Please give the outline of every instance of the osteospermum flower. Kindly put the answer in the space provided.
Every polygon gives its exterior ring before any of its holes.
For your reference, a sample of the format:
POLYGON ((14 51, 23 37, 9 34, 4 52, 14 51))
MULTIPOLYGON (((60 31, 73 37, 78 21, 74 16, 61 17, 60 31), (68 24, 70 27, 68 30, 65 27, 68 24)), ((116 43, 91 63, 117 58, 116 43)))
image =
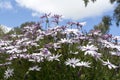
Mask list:
POLYGON ((54 55, 48 57, 48 61, 54 61, 52 60, 60 61, 59 58, 62 54, 58 54, 56 55, 52 54, 54 55))
POLYGON ((51 52, 46 48, 41 48, 41 51, 40 52, 42 57, 46 58, 50 56, 51 54, 51 52))
POLYGON ((100 40, 100 41, 104 47, 109 48, 113 48, 111 49, 117 48, 116 45, 111 42, 109 42, 106 40, 100 40))
POLYGON ((6 66, 12 64, 11 62, 5 62, 7 63, 0 64, 0 66, 6 66))
POLYGON ((84 51, 95 51, 99 49, 93 45, 88 45, 86 46, 81 47, 81 50, 84 51))
POLYGON ((8 79, 9 78, 12 76, 13 76, 14 72, 13 73, 14 69, 7 68, 7 69, 4 74, 4 78, 8 79))
POLYGON ((120 52, 111 52, 111 55, 120 56, 120 52))
POLYGON ((98 48, 93 45, 89 45, 81 47, 81 50, 86 52, 83 54, 87 55, 87 54, 92 56, 97 59, 98 58, 102 57, 101 56, 101 54, 97 52, 98 48))
POLYGON ((70 51, 70 54, 78 54, 79 52, 78 51, 74 52, 70 51))
POLYGON ((83 67, 81 66, 86 67, 91 67, 88 65, 92 63, 86 62, 80 61, 82 62, 77 63, 76 65, 80 67, 83 67))
POLYGON ((73 58, 69 59, 71 58, 67 59, 67 62, 66 60, 65 64, 73 67, 74 69, 77 65, 77 62, 78 64, 80 60, 75 58, 73 58))
POLYGON ((58 48, 60 48, 62 47, 58 44, 60 43, 55 43, 53 44, 54 50, 60 49, 58 48))
POLYGON ((71 39, 69 39, 63 38, 65 39, 60 39, 62 40, 58 42, 60 43, 72 43, 71 39))
POLYGON ((90 34, 88 35, 95 35, 100 36, 101 35, 101 31, 99 30, 92 30, 90 34))
POLYGON ((95 51, 87 50, 87 52, 86 50, 84 54, 87 55, 87 54, 90 55, 94 56, 94 54, 98 53, 95 51))
POLYGON ((67 29, 66 28, 65 33, 69 34, 72 33, 76 35, 78 35, 80 33, 78 29, 67 29))
POLYGON ((103 65, 109 66, 107 67, 110 69, 114 68, 112 69, 114 69, 118 67, 119 66, 117 66, 113 64, 107 59, 107 61, 103 61, 103 65))
POLYGON ((30 67, 29 70, 30 71, 40 71, 41 68, 37 66, 32 66, 34 67, 30 67))

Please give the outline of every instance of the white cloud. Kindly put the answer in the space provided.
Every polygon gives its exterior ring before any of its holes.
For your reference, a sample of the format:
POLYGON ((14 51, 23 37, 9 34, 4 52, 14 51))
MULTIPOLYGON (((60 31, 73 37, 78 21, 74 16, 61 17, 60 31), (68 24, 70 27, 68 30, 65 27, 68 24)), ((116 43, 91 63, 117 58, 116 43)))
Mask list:
POLYGON ((35 12, 33 16, 35 16, 36 11, 38 16, 38 13, 50 13, 50 12, 54 14, 60 14, 68 18, 79 19, 93 16, 97 16, 103 14, 103 13, 108 11, 112 9, 113 9, 114 5, 111 5, 109 2, 109 0, 98 0, 94 3, 90 2, 88 6, 86 7, 85 8, 84 4, 83 0, 16 0, 16 1, 20 6, 33 10, 35 12))
POLYGON ((32 15, 34 17, 39 17, 40 15, 41 14, 37 12, 33 12, 32 15))
POLYGON ((12 2, 5 1, 1 1, 0 4, 0 9, 12 9, 13 7, 11 3, 12 2))

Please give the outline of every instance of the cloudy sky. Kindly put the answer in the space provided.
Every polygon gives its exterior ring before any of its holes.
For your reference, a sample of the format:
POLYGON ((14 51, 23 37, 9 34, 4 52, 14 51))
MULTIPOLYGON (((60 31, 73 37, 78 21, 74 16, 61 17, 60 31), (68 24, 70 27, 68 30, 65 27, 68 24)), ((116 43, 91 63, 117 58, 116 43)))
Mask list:
MULTIPOLYGON (((111 4, 110 5, 109 0, 98 0, 94 3, 90 2, 86 8, 83 1, 84 0, 0 0, 0 24, 5 25, 10 27, 14 27, 18 26, 23 23, 27 21, 34 21, 38 22, 39 20, 39 16, 44 13, 48 13, 57 14, 63 15, 65 19, 71 20, 71 19, 75 21, 83 21, 87 22, 87 25, 84 27, 88 30, 91 29, 94 25, 99 23, 101 20, 102 16, 107 15, 112 15, 113 11, 115 7, 116 6, 111 4)), ((118 33, 114 33, 114 31, 116 31, 119 29, 115 27, 114 29, 112 26, 111 31, 111 33, 118 34, 119 34, 119 30, 118 33)), ((115 26, 114 24, 113 26, 115 26)))

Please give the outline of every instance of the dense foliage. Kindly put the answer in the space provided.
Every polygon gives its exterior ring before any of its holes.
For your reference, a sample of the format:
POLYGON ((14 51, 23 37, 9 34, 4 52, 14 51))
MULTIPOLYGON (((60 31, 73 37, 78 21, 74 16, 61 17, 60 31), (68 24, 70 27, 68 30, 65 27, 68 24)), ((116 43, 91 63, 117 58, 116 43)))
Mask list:
POLYGON ((0 37, 2 37, 5 33, 3 30, 1 24, 0 26, 0 37))
MULTIPOLYGON (((116 25, 119 26, 120 22, 120 0, 109 0, 111 4, 116 4, 116 9, 115 7, 113 17, 110 16, 112 20, 116 21, 116 25)), ((90 1, 94 2, 98 0, 84 0, 83 0, 85 4, 85 6, 89 5, 89 3, 90 1)), ((104 1, 103 0, 103 2, 104 2, 104 1)))
POLYGON ((17 34, 16 33, 4 36, 0 41, 0 80, 53 80, 119 80, 120 78, 120 46, 119 39, 120 41, 120 36, 113 36, 109 34, 104 34, 99 30, 92 30, 88 33, 84 32, 81 28, 85 26, 85 22, 69 22, 63 25, 60 25, 61 16, 57 15, 44 14, 41 18, 42 23, 37 24, 27 25, 20 29, 21 33, 17 34))

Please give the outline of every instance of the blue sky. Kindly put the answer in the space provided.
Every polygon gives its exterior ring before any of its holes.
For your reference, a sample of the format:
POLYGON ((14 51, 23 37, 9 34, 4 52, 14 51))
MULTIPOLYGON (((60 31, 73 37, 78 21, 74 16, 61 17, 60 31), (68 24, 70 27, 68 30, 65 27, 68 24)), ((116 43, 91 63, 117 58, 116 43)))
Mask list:
MULTIPOLYGON (((76 0, 76 3, 75 0, 56 0, 50 0, 52 1, 46 0, 0 0, 0 24, 5 25, 9 27, 14 27, 18 26, 23 23, 29 21, 34 21, 38 22, 39 20, 39 16, 43 13, 52 12, 50 13, 61 14, 66 17, 64 18, 66 19, 76 21, 85 22, 83 21, 87 22, 86 26, 84 26, 84 29, 88 31, 93 28, 93 26, 98 24, 101 20, 103 15, 113 15, 113 11, 115 7, 115 5, 111 5, 108 1, 110 0, 105 0, 105 2, 101 2, 104 0, 98 0, 97 2, 93 3, 90 2, 87 7, 84 7, 84 2, 83 4, 82 0, 76 0), (74 7, 73 5, 74 3, 74 7)), ((114 35, 120 35, 120 27, 118 28, 114 23, 111 27, 110 33, 112 33, 114 35)))

